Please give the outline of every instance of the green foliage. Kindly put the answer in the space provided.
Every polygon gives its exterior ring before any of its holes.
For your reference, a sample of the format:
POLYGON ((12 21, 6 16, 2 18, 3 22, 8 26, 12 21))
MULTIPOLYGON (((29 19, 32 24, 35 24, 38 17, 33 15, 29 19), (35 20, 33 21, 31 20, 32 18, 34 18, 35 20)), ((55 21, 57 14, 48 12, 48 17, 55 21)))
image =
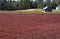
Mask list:
POLYGON ((41 0, 37 0, 37 8, 38 8, 42 9, 43 7, 43 1, 41 0))
POLYGON ((43 9, 44 6, 42 5, 38 5, 38 9, 43 9))
POLYGON ((44 5, 45 3, 48 7, 51 3, 49 1, 45 1, 44 5))
POLYGON ((6 1, 2 2, 0 2, 0 9, 5 10, 19 10, 24 9, 37 8, 42 9, 44 6, 44 4, 50 6, 52 5, 50 4, 48 0, 48 2, 46 1, 43 5, 43 1, 41 0, 36 0, 35 2, 31 0, 32 1, 28 0, 21 0, 17 2, 13 1, 13 3, 11 0, 7 2, 6 1))

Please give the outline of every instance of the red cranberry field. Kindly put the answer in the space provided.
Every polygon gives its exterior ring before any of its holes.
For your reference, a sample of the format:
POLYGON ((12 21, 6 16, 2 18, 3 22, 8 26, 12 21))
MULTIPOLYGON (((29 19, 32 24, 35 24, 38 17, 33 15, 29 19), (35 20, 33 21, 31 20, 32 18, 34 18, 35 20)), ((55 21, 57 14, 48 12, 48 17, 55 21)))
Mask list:
POLYGON ((54 14, 56 15, 48 14, 38 14, 40 15, 36 14, 29 15, 27 14, 28 15, 20 14, 13 15, 9 14, 11 15, 7 14, 5 15, 0 14, 0 39, 60 39, 60 14, 54 14))

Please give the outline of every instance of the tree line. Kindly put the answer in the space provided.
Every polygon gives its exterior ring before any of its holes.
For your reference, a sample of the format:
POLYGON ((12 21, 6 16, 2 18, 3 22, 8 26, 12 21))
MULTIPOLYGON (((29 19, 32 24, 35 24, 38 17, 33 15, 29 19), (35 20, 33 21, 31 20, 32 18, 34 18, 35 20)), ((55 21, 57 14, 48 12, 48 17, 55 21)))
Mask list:
POLYGON ((55 8, 56 4, 55 3, 53 4, 52 2, 52 4, 47 1, 46 1, 44 4, 42 0, 34 0, 36 1, 30 0, 24 0, 16 1, 12 0, 14 1, 9 0, 11 1, 6 1, 0 2, 0 9, 3 10, 20 10, 25 9, 38 8, 42 8, 46 6, 47 4, 48 6, 53 5, 55 8))

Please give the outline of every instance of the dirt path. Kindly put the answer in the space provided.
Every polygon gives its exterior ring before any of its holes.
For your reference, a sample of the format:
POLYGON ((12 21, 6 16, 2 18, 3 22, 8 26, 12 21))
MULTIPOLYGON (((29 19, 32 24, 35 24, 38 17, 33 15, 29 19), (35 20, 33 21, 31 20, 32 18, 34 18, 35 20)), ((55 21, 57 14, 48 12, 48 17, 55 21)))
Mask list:
POLYGON ((44 14, 36 15, 37 14, 33 15, 26 15, 20 14, 22 15, 0 15, 0 39, 60 39, 60 14, 58 15, 59 14, 55 15, 50 15, 52 14, 49 15, 45 15, 47 14, 43 15, 44 14))

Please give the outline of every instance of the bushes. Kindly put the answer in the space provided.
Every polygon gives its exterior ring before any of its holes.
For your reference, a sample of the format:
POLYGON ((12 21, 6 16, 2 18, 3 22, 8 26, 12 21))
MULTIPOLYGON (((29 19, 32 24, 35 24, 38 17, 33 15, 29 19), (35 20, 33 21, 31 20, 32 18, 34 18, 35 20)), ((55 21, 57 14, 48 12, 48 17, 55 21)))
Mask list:
MULTIPOLYGON (((0 4, 1 5, 0 8, 2 10, 19 10, 26 9, 35 8, 39 7, 37 8, 43 8, 42 5, 37 4, 37 2, 35 2, 28 0, 23 0, 25 1, 21 0, 20 2, 14 2, 16 1, 11 2, 13 1, 8 2, 4 2, 0 4)), ((39 3, 40 3, 40 2, 39 1, 39 3)))
POLYGON ((15 10, 16 8, 16 4, 14 3, 7 3, 6 8, 6 10, 15 10))
POLYGON ((44 4, 53 8, 54 10, 58 4, 57 4, 54 2, 47 1, 45 2, 44 3, 44 4))
POLYGON ((44 6, 42 5, 38 5, 38 9, 43 9, 44 6))
POLYGON ((9 2, 5 2, 7 3, 1 3, 1 8, 0 6, 1 10, 15 10, 16 8, 16 4, 11 2, 12 3, 9 2))
POLYGON ((43 4, 42 0, 36 0, 35 2, 28 0, 20 0, 20 2, 13 1, 12 3, 12 1, 8 2, 6 2, 6 1, 2 3, 1 1, 0 4, 0 9, 3 10, 17 10, 28 9, 33 8, 37 8, 41 9, 47 5, 48 6, 52 6, 52 8, 56 7, 56 5, 57 4, 53 3, 52 4, 47 1, 43 3, 45 4, 43 4))
POLYGON ((0 4, 1 5, 0 8, 2 10, 17 10, 26 9, 30 8, 30 5, 28 4, 16 2, 4 2, 0 4))

